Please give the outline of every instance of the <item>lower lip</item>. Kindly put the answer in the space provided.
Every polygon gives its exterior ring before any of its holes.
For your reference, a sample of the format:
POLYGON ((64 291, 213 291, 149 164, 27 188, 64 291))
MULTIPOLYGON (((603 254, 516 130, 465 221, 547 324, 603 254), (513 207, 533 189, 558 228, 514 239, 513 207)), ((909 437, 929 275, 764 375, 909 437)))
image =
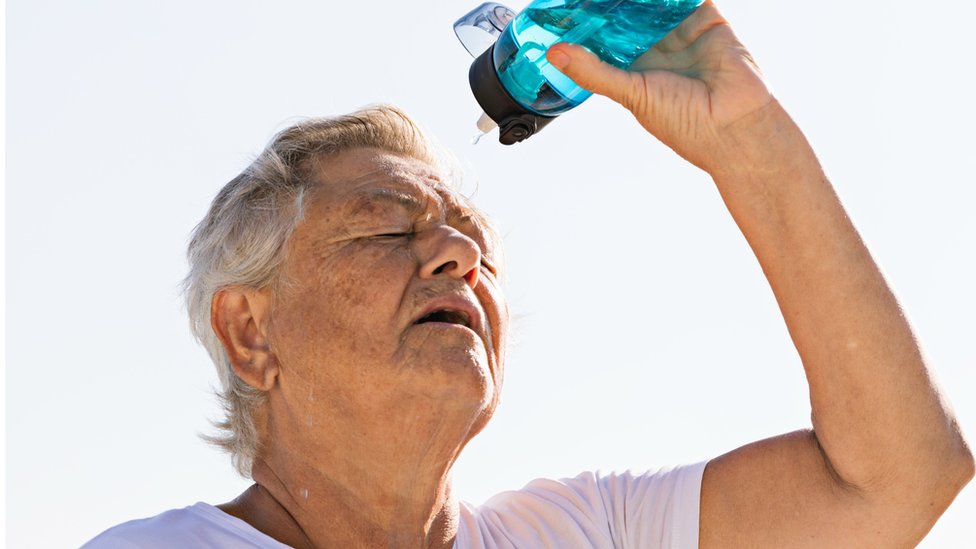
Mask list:
POLYGON ((468 327, 464 325, 454 323, 433 321, 431 322, 426 322, 414 325, 417 326, 427 326, 434 327, 440 329, 444 329, 448 328, 459 329, 467 331, 472 333, 476 333, 473 329, 468 327))

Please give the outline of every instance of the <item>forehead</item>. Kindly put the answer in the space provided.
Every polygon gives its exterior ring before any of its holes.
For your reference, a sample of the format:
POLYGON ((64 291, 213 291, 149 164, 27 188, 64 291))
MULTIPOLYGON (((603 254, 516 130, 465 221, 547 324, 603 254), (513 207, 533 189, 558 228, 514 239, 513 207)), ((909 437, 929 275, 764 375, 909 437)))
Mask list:
POLYGON ((317 184, 313 193, 315 201, 333 209, 352 206, 363 199, 374 198, 380 201, 402 202, 407 206, 410 199, 443 202, 445 206, 465 206, 463 198, 454 191, 436 168, 423 161, 394 153, 370 148, 358 148, 325 157, 314 164, 312 170, 317 184))
POLYGON ((455 190, 445 176, 427 162, 395 153, 369 148, 358 148, 332 155, 318 161, 312 168, 317 184, 312 194, 309 210, 324 214, 327 218, 340 221, 352 218, 363 219, 401 208, 412 214, 436 214, 450 221, 469 223, 490 234, 491 240, 495 240, 491 226, 483 215, 463 196, 455 190))

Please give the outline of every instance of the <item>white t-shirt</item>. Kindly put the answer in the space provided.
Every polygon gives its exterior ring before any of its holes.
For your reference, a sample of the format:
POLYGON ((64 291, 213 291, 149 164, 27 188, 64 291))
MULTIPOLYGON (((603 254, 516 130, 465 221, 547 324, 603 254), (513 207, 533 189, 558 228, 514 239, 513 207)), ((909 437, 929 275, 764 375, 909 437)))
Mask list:
MULTIPOLYGON (((616 548, 642 548, 697 549, 701 479, 706 463, 634 475, 628 472, 621 474, 584 473, 572 479, 533 481, 520 490, 499 493, 478 508, 462 502, 455 549, 616 548)), ((289 548, 238 519, 206 503, 198 503, 189 507, 165 512, 152 518, 130 521, 109 529, 86 544, 82 549, 159 549, 182 548, 229 549, 285 549, 289 548)))

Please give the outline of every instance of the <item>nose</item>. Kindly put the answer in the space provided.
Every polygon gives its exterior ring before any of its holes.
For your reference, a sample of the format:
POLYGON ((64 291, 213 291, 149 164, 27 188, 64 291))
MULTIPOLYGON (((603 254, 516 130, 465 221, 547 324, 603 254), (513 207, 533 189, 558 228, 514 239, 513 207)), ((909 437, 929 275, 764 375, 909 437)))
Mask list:
POLYGON ((427 231, 427 237, 418 242, 421 261, 420 278, 434 278, 440 276, 463 279, 467 285, 473 289, 477 286, 481 256, 481 251, 479 246, 474 240, 452 227, 446 225, 442 225, 427 231))

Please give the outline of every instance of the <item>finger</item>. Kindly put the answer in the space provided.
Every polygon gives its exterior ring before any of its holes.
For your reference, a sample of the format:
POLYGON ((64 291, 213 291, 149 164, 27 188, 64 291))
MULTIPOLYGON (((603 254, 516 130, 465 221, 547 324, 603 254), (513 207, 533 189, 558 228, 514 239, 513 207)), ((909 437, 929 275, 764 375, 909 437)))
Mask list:
POLYGON ((594 93, 606 96, 613 100, 626 106, 633 104, 637 85, 637 77, 632 73, 612 66, 602 61, 598 57, 581 46, 565 43, 558 43, 550 47, 546 55, 549 62, 580 86, 594 93))

